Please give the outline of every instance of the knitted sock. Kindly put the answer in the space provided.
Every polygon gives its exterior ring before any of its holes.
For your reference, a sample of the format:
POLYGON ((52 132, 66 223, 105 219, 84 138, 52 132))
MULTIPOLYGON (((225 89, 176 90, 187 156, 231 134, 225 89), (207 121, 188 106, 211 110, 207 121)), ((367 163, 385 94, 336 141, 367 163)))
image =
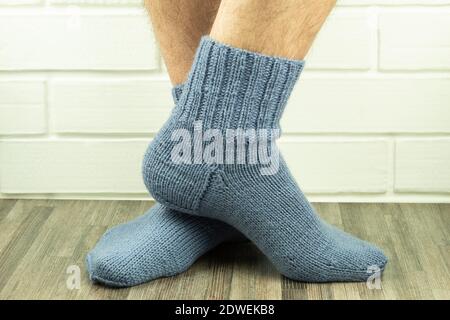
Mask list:
POLYGON ((173 209, 197 216, 205 216, 220 220, 236 228, 259 247, 283 275, 296 280, 315 282, 338 281, 362 281, 367 279, 375 269, 383 270, 387 260, 382 251, 370 244, 336 229, 320 219, 294 180, 282 156, 276 157, 278 150, 275 143, 279 122, 284 106, 303 67, 303 62, 267 56, 221 44, 209 38, 202 38, 192 69, 175 112, 155 138, 148 149, 144 159, 143 172, 146 185, 157 201, 173 209), (230 129, 241 129, 248 135, 243 138, 244 143, 230 144, 230 129), (258 137, 268 137, 267 145, 263 145, 264 139, 256 139, 252 132, 258 137), (258 144, 257 153, 250 150, 256 140, 258 144), (269 153, 274 156, 270 162, 266 160, 269 153))
MULTIPOLYGON (((200 217, 190 216, 165 207, 157 203, 143 215, 127 223, 114 227, 106 232, 86 258, 89 276, 92 281, 115 287, 124 287, 136 285, 161 277, 165 277, 175 275, 186 270, 201 256, 222 242, 231 240, 244 239, 241 235, 230 227, 219 221, 200 217)), ((182 91, 182 86, 177 86, 172 90, 175 101, 177 101, 182 91)))

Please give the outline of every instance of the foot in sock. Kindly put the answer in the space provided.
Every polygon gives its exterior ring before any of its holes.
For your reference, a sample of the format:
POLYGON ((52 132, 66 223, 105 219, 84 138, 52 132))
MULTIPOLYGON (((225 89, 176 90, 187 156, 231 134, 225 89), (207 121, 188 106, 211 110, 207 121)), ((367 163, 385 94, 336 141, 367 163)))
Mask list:
POLYGON ((236 231, 221 222, 201 217, 190 216, 167 208, 157 203, 143 215, 127 223, 114 227, 106 232, 86 258, 89 276, 92 281, 115 287, 128 287, 147 282, 154 279, 176 275, 186 270, 201 256, 224 241, 228 241, 237 237, 236 231))
MULTIPOLYGON (((229 226, 219 221, 206 218, 191 216, 177 212, 156 203, 146 214, 132 221, 115 227, 107 231, 98 242, 93 250, 89 252, 86 259, 89 276, 92 281, 115 287, 126 287, 140 284, 157 278, 171 276, 182 272, 189 268, 198 258, 222 242, 243 239, 242 235, 229 226)), ((173 91, 174 99, 177 100, 181 92, 181 87, 177 86, 173 91)))
MULTIPOLYGON (((294 85, 303 67, 303 62, 266 56, 235 48, 219 43, 209 38, 203 38, 196 54, 195 60, 175 113, 171 117, 148 148, 144 161, 143 171, 145 184, 157 201, 171 208, 193 215, 209 217, 223 221, 239 230, 266 254, 281 273, 292 279, 311 282, 344 281, 365 281, 370 275, 369 270, 383 270, 387 260, 380 249, 328 225, 320 219, 295 182, 283 158, 279 157, 272 169, 264 171, 264 165, 249 161, 262 158, 261 154, 252 157, 249 152, 238 162, 236 158, 242 156, 237 144, 229 148, 228 129, 239 129, 249 132, 262 132, 266 129, 278 129, 281 114, 294 85), (208 129, 214 129, 208 138, 199 136, 208 129), (209 154, 215 160, 211 162, 204 161, 209 154), (199 146, 204 153, 198 156, 199 146)), ((275 143, 276 135, 269 135, 270 139, 267 148, 260 149, 278 155, 275 143)), ((252 140, 248 138, 243 145, 249 149, 252 140)))

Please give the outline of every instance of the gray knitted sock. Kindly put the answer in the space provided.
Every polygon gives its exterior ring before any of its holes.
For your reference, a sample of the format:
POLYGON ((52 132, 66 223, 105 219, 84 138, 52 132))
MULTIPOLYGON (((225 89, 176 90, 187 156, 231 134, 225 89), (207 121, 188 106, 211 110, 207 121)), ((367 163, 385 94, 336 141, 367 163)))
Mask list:
MULTIPOLYGON (((107 231, 88 254, 86 259, 89 276, 92 281, 115 287, 126 287, 136 285, 161 277, 171 276, 182 272, 189 268, 198 258, 222 242, 226 241, 243 239, 242 235, 229 226, 219 221, 201 217, 190 216, 170 209, 157 203, 143 215, 127 223, 115 227, 107 231)), ((182 91, 182 86, 177 86, 172 91, 175 101, 177 101, 182 91)))
POLYGON ((303 62, 266 56, 221 44, 209 38, 202 38, 191 72, 175 111, 151 144, 146 154, 143 165, 144 180, 149 190, 158 202, 173 209, 193 215, 209 217, 223 221, 239 230, 259 247, 270 259, 281 273, 290 278, 303 281, 321 282, 328 281, 362 281, 367 279, 374 270, 382 271, 387 261, 382 251, 372 245, 336 229, 320 219, 294 180, 283 158, 279 157, 275 142, 281 114, 294 85, 303 67, 303 62), (233 135, 243 129, 245 133, 240 143, 228 144, 234 139, 233 135), (267 145, 263 145, 264 137, 268 138, 267 145), (259 147, 254 150, 255 140, 259 147))

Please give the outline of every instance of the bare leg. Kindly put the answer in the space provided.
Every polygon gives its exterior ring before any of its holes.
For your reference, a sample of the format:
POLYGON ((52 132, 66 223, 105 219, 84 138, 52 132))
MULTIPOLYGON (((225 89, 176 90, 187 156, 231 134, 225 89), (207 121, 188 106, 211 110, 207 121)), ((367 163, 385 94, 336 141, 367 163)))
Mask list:
POLYGON ((335 4, 336 0, 294 0, 272 1, 250 0, 241 1, 231 0, 222 0, 218 13, 211 31, 211 37, 220 42, 244 49, 269 55, 278 56, 294 59, 303 59, 308 51, 316 35, 335 4))
POLYGON ((209 34, 210 30, 215 18, 221 0, 145 0, 145 6, 150 15, 154 32, 159 43, 163 58, 166 64, 171 81, 175 85, 183 83, 186 79, 192 64, 196 49, 197 49, 201 36, 209 34))

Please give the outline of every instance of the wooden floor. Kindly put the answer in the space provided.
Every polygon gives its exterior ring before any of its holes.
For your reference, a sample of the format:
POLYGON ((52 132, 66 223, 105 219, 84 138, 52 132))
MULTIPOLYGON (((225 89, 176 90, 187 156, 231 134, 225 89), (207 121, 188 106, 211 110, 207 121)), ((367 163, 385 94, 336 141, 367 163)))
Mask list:
POLYGON ((141 201, 0 200, 0 299, 234 299, 450 299, 450 204, 315 204, 316 209, 324 219, 357 236, 375 243, 384 249, 390 260, 383 277, 381 290, 370 289, 363 283, 310 284, 291 281, 279 275, 266 258, 251 243, 223 245, 200 259, 195 265, 186 272, 175 277, 160 279, 131 289, 110 289, 89 283, 84 266, 84 256, 108 228, 142 214, 153 203, 141 201), (68 290, 66 283, 68 277, 67 268, 73 265, 81 267, 81 283, 79 289, 68 290))

